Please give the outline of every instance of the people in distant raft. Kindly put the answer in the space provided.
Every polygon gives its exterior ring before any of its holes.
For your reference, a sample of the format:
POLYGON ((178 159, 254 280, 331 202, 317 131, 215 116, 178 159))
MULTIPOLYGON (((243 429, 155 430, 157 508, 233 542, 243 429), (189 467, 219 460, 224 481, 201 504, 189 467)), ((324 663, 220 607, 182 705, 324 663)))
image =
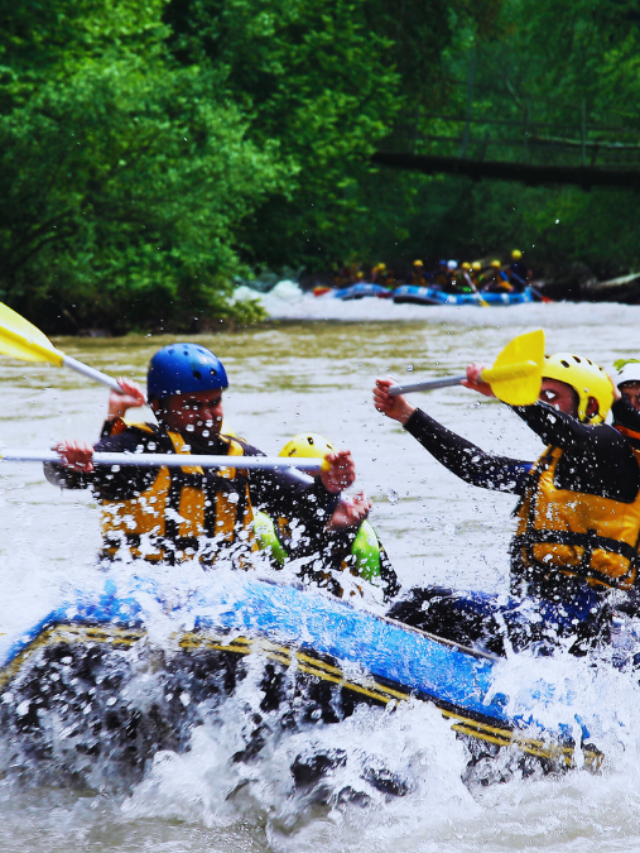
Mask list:
POLYGON ((522 261, 522 252, 516 249, 511 252, 511 257, 512 261, 506 272, 509 281, 513 288, 513 292, 522 293, 530 283, 531 276, 531 272, 522 261))
POLYGON ((502 293, 509 293, 514 292, 515 288, 511 283, 507 274, 502 268, 502 265, 499 259, 493 259, 490 264, 490 269, 486 275, 483 284, 483 290, 487 292, 502 293))
POLYGON ((194 557, 209 565, 222 555, 245 567, 249 553, 257 548, 253 531, 254 507, 263 508, 272 516, 299 520, 306 525, 298 553, 312 555, 322 549, 329 527, 359 527, 369 512, 369 502, 360 496, 343 505, 339 492, 354 483, 355 467, 349 450, 330 452, 326 470, 312 480, 281 471, 243 471, 242 456, 263 456, 260 450, 238 438, 221 435, 223 391, 229 387, 226 372, 220 360, 203 346, 180 342, 160 349, 152 358, 148 373, 148 400, 158 424, 128 424, 122 419, 129 408, 142 406, 146 400, 136 384, 120 379, 125 395, 112 392, 101 438, 95 446, 65 441, 56 446, 63 463, 44 465, 48 480, 65 488, 91 488, 102 505, 103 559, 136 559, 173 564, 194 557), (229 456, 229 468, 169 467, 147 468, 128 465, 109 467, 92 465, 93 450, 106 452, 167 453, 194 454, 229 456))
POLYGON ((432 276, 432 286, 440 290, 447 292, 449 291, 451 282, 450 277, 448 262, 446 259, 440 259, 438 263, 437 267, 432 276))
POLYGON ((416 286, 425 286, 429 283, 425 272, 423 260, 418 259, 413 262, 411 271, 407 277, 406 282, 408 284, 416 286))
POLYGON ((482 265, 480 261, 475 261, 471 263, 471 269, 469 273, 469 276, 472 282, 475 286, 477 290, 480 290, 483 284, 482 269, 482 265))
MULTIPOLYGON (((384 600, 388 601, 396 595, 400 588, 396 574, 372 525, 365 518, 359 526, 343 524, 343 517, 346 504, 351 498, 344 498, 334 511, 327 525, 329 533, 325 538, 317 559, 312 562, 307 561, 300 570, 300 576, 305 580, 310 580, 340 597, 362 591, 362 581, 382 589, 384 600)), ((260 512, 255 515, 254 527, 256 538, 260 547, 270 552, 274 565, 279 568, 298 556, 298 545, 301 534, 300 525, 283 516, 273 518, 265 512, 260 512)), ((299 457, 315 457, 325 459, 336 452, 335 446, 324 437, 314 433, 304 433, 295 436, 284 445, 279 455, 286 458, 299 457)))
POLYGON ((462 292, 477 292, 477 286, 472 276, 473 271, 471 262, 462 262, 460 269, 460 277, 461 275, 460 287, 462 292))
MULTIPOLYGON (((401 423, 433 456, 459 477, 474 485, 515 494, 520 498, 515 513, 519 523, 511 545, 511 600, 500 608, 492 596, 435 589, 418 590, 394 609, 391 615, 461 642, 476 642, 500 653, 504 648, 504 630, 499 626, 506 625, 509 641, 519 648, 536 641, 553 644, 560 637, 572 638, 572 651, 578 653, 606 634, 612 597, 632 609, 636 607, 640 532, 640 446, 603 422, 614 400, 614 390, 609 376, 590 359, 569 353, 558 353, 545 359, 540 399, 534 405, 513 407, 514 411, 548 446, 536 463, 489 454, 446 428, 401 396, 390 396, 391 379, 378 379, 373 393, 376 409, 401 423)), ((467 372, 467 386, 491 397, 491 388, 480 380, 481 365, 471 365, 467 372)))

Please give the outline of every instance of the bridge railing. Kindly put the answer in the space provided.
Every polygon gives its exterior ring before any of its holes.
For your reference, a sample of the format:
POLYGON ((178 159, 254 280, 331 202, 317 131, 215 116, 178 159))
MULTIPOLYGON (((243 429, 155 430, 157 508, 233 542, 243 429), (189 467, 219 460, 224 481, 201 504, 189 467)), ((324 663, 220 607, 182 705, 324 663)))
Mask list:
POLYGON ((483 161, 503 161, 528 165, 629 169, 634 172, 640 169, 640 128, 629 125, 624 116, 600 116, 590 120, 583 102, 574 108, 566 107, 561 110, 564 120, 550 121, 536 117, 541 113, 528 104, 523 111, 507 110, 506 115, 495 117, 477 104, 466 109, 439 112, 419 111, 412 122, 399 124, 385 144, 385 150, 403 151, 407 153, 483 161))

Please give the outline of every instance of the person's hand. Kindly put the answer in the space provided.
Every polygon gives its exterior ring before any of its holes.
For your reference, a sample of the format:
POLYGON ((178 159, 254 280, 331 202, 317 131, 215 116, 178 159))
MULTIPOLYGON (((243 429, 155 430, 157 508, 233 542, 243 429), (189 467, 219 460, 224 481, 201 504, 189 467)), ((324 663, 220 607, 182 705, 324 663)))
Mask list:
POLYGON ((66 468, 83 473, 91 473, 94 469, 93 460, 93 446, 82 442, 72 442, 68 441, 59 443, 52 448, 60 454, 60 464, 66 468))
POLYGON ((119 377, 117 381, 123 390, 124 394, 112 391, 109 399, 108 420, 114 420, 118 418, 122 418, 128 409, 146 405, 146 399, 144 394, 138 384, 123 377, 119 377))
POLYGON ((389 395, 389 388, 396 383, 391 377, 387 379, 377 379, 373 391, 374 406, 377 410, 390 418, 398 421, 404 425, 409 419, 416 409, 408 403, 405 397, 401 395, 393 396, 389 395))
POLYGON ((372 502, 361 493, 356 496, 342 497, 332 515, 327 527, 328 530, 342 529, 347 528, 358 528, 368 516, 372 506, 372 502))
POLYGON ((327 490, 332 494, 336 494, 352 485, 356 478, 355 464, 349 450, 341 450, 333 454, 329 454, 325 459, 329 466, 328 470, 322 470, 320 474, 321 481, 327 490))
POLYGON ((467 379, 461 383, 463 386, 489 397, 496 397, 489 383, 482 381, 481 376, 483 370, 486 369, 486 365, 479 363, 472 363, 467 368, 467 379))

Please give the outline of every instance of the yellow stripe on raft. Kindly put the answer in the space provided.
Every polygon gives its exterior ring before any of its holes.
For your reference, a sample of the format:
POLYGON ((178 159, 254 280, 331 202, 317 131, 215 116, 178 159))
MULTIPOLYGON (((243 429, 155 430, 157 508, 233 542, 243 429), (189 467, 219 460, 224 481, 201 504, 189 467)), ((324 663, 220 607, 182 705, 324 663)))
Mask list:
MULTIPOLYGON (((293 650, 266 640, 253 640, 240 636, 227 641, 220 637, 203 633, 184 632, 171 637, 183 650, 211 650, 246 655, 253 653, 263 654, 270 659, 288 666, 294 663, 301 672, 340 686, 384 704, 411 698, 411 692, 393 689, 372 679, 364 679, 360 682, 349 680, 340 668, 302 652, 293 650)), ((96 643, 118 647, 130 647, 145 637, 147 632, 136 629, 126 629, 113 626, 85 626, 70 624, 58 624, 45 630, 14 659, 0 674, 0 687, 4 687, 19 671, 32 655, 42 648, 59 643, 92 645, 96 643)), ((503 747, 513 746, 534 757, 562 763, 568 767, 575 767, 574 748, 527 737, 507 725, 501 726, 472 719, 452 709, 439 708, 444 717, 452 721, 452 729, 460 734, 503 747)), ((582 750, 585 766, 593 772, 600 769, 604 757, 594 746, 586 745, 582 750)))

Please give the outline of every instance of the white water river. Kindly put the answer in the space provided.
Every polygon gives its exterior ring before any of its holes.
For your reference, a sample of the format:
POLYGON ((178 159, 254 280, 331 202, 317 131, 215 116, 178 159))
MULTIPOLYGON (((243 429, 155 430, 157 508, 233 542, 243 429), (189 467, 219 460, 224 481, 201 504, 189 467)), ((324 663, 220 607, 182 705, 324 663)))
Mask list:
MULTIPOLYGON (((238 723, 232 708, 222 726, 197 729, 187 754, 161 756, 132 790, 115 792, 97 783, 91 787, 20 781, 18 768, 6 767, 0 782, 0 851, 173 851, 180 853, 211 851, 439 851, 611 851, 640 849, 640 693, 631 675, 595 671, 584 660, 547 661, 581 699, 586 714, 597 714, 607 759, 599 776, 578 770, 561 778, 520 778, 488 788, 468 789, 460 780, 466 753, 437 712, 418 703, 392 716, 366 712, 339 725, 296 735, 254 766, 240 789, 228 763, 238 723), (376 800, 368 807, 321 808, 292 795, 287 776, 289 760, 312 740, 345 749, 354 765, 365 753, 400 771, 410 768, 415 789, 404 798, 376 800)), ((396 306, 376 299, 347 304, 301 295, 293 285, 284 284, 263 300, 276 322, 260 328, 197 338, 223 359, 232 385, 225 395, 225 418, 237 433, 273 456, 292 434, 314 430, 353 450, 358 470, 358 483, 374 500, 373 520, 404 587, 429 583, 504 591, 513 497, 472 489, 444 470, 400 427, 377 414, 370 401, 374 377, 390 372, 401 379, 458 374, 473 358, 491 362, 512 336, 541 326, 547 332, 547 352, 564 350, 587 354, 608 368, 615 358, 640 355, 640 307, 556 303, 503 308, 396 306)), ((99 544, 99 513, 89 494, 60 492, 47 484, 38 465, 2 465, 0 472, 0 632, 39 619, 62 593, 96 581, 95 554, 99 544)), ((69 372, 1 359, 0 382, 4 403, 0 417, 0 448, 46 448, 59 438, 97 439, 109 392, 69 372)), ((498 402, 480 400, 461 387, 422 395, 420 404, 439 420, 485 448, 520 458, 534 459, 542 447, 515 416, 498 402)), ((154 350, 173 339, 130 336, 120 340, 56 340, 60 349, 108 373, 144 379, 146 364, 154 350)), ((530 678, 537 663, 529 658, 504 673, 508 689, 517 690, 518 679, 530 678)))

